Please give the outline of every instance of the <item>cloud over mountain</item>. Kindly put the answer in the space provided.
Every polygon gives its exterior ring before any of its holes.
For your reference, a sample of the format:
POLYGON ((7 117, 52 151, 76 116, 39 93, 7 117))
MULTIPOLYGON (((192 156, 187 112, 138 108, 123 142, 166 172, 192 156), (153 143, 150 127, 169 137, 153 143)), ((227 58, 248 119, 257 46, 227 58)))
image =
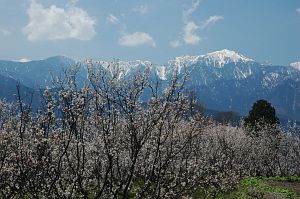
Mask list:
POLYGON ((174 40, 173 40, 168 43, 174 48, 182 46, 183 44, 190 45, 198 45, 202 40, 202 38, 199 33, 199 30, 203 30, 208 28, 213 25, 217 22, 223 19, 224 19, 224 17, 219 15, 215 15, 209 16, 209 18, 203 21, 197 22, 196 20, 192 20, 190 19, 192 15, 197 9, 199 7, 200 1, 201 0, 197 0, 192 3, 190 7, 182 12, 182 20, 184 24, 182 30, 180 37, 182 38, 174 40))
POLYGON ((215 16, 211 16, 204 22, 203 23, 201 26, 202 29, 204 29, 210 26, 211 25, 212 25, 219 21, 224 19, 224 17, 222 16, 213 15, 215 16))
POLYGON ((184 27, 184 34, 183 39, 186 44, 196 45, 201 41, 201 37, 196 34, 196 32, 199 28, 199 26, 192 21, 190 22, 188 22, 184 27))
POLYGON ((156 44, 154 40, 148 33, 142 32, 133 32, 135 33, 123 35, 119 40, 119 44, 123 46, 130 47, 136 47, 142 45, 148 45, 154 47, 156 46, 156 44))
POLYGON ((74 5, 70 6, 66 8, 60 8, 55 5, 51 5, 49 8, 45 8, 42 4, 39 3, 34 0, 31 0, 30 6, 27 11, 29 17, 29 21, 27 25, 23 28, 23 32, 27 35, 27 39, 30 41, 58 40, 68 39, 91 40, 96 34, 95 28, 96 20, 92 17, 90 17, 86 11, 74 5))

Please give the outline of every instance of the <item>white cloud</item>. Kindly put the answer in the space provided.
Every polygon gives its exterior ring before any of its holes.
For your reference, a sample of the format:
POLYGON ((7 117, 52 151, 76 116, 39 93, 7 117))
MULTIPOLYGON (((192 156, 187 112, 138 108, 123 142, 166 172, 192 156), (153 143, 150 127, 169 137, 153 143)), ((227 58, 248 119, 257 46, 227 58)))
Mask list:
POLYGON ((221 20, 225 18, 222 16, 218 16, 214 15, 216 16, 210 16, 206 21, 205 20, 201 26, 202 29, 204 29, 211 25, 215 24, 216 22, 221 20))
POLYGON ((133 8, 133 11, 140 14, 140 15, 144 15, 148 13, 149 11, 148 5, 146 4, 142 4, 144 5, 139 5, 133 8))
POLYGON ((123 35, 119 40, 119 44, 123 46, 130 47, 134 47, 142 45, 149 45, 153 47, 157 46, 156 45, 153 39, 149 34, 142 32, 135 32, 135 33, 123 35))
POLYGON ((190 8, 184 11, 183 12, 183 21, 187 21, 190 15, 191 15, 195 12, 198 7, 200 3, 200 0, 196 0, 198 1, 194 1, 190 8))
POLYGON ((201 37, 200 37, 195 33, 199 28, 199 26, 192 21, 191 21, 187 23, 186 24, 184 27, 184 32, 183 39, 186 44, 195 45, 196 45, 201 41, 201 37))
POLYGON ((297 10, 296 8, 296 12, 300 13, 300 8, 298 8, 297 10))
POLYGON ((7 36, 11 35, 12 33, 9 31, 4 29, 0 29, 0 35, 7 36))
POLYGON ((118 24, 119 23, 119 19, 115 16, 113 14, 109 14, 108 18, 107 16, 107 21, 112 24, 118 24))
POLYGON ((183 32, 181 34, 181 38, 176 40, 170 41, 169 44, 173 47, 175 48, 181 46, 185 44, 191 45, 195 45, 199 44, 202 40, 202 38, 197 32, 198 30, 202 30, 207 28, 212 25, 221 20, 225 18, 223 16, 213 15, 215 16, 210 16, 207 20, 200 22, 196 23, 193 21, 189 19, 194 12, 196 11, 200 4, 201 0, 194 0, 192 4, 188 9, 183 11, 182 14, 182 19, 184 24, 183 28, 183 32))
POLYGON ((183 30, 183 32, 181 36, 183 38, 175 40, 174 40, 168 43, 174 48, 184 45, 183 44, 193 45, 197 45, 202 40, 200 36, 196 34, 196 32, 200 27, 194 22, 189 20, 190 16, 196 11, 199 6, 200 2, 200 0, 194 0, 194 1, 190 7, 182 12, 182 19, 184 23, 183 30))
MULTIPOLYGON (((86 11, 73 5, 66 8, 59 8, 54 5, 50 6, 49 8, 45 8, 34 0, 31 0, 30 6, 27 12, 29 16, 29 21, 27 25, 23 28, 23 32, 27 35, 27 39, 30 41, 55 40, 62 39, 68 39, 72 38, 82 40, 89 40, 93 38, 96 34, 95 27, 96 22, 94 18, 90 17, 86 11)), ((73 3, 77 3, 74 0, 73 3)))

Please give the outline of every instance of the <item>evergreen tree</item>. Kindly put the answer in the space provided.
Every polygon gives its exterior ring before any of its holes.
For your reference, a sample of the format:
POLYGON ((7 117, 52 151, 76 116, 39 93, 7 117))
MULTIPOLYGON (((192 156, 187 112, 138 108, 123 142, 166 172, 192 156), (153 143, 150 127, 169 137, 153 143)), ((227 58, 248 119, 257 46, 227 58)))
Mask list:
POLYGON ((249 116, 245 118, 245 125, 255 130, 257 130, 259 129, 259 125, 266 124, 272 125, 275 124, 279 124, 279 120, 276 116, 276 112, 274 107, 267 101, 262 99, 257 101, 253 104, 251 111, 250 109, 249 114, 249 116))

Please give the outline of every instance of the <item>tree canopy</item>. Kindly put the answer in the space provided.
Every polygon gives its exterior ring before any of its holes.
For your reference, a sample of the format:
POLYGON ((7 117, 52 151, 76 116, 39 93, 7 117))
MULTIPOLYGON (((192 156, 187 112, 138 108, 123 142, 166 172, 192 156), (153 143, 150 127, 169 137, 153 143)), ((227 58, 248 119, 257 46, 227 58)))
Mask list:
POLYGON ((253 105, 251 111, 250 109, 249 114, 245 119, 245 125, 252 128, 257 129, 259 124, 264 123, 262 124, 267 124, 271 125, 275 124, 279 124, 279 120, 276 116, 276 111, 274 107, 267 101, 263 99, 256 101, 253 105))

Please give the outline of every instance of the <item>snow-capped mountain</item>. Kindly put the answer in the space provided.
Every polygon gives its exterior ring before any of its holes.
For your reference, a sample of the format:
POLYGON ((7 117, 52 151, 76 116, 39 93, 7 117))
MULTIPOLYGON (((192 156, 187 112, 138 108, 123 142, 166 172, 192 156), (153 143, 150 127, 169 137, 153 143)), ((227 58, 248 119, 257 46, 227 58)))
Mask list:
POLYGON ((0 61, 0 74, 14 79, 19 81, 26 86, 30 87, 41 88, 48 86, 52 84, 52 75, 57 76, 63 73, 65 69, 75 64, 75 63, 72 59, 62 56, 51 57, 43 60, 34 60, 32 61, 28 59, 23 59, 15 61, 0 61))
POLYGON ((190 74, 190 81, 187 86, 191 89, 195 90, 198 95, 198 99, 210 109, 222 110, 224 111, 229 110, 238 112, 243 115, 247 114, 254 102, 259 99, 267 99, 276 107, 277 111, 281 116, 300 120, 300 71, 297 64, 293 64, 290 66, 279 66, 268 64, 261 64, 251 59, 232 51, 226 50, 222 50, 204 55, 194 56, 185 56, 177 57, 169 62, 170 71, 177 69, 182 72, 182 67, 186 67, 190 74))
POLYGON ((300 70, 300 62, 293 62, 295 63, 291 63, 290 66, 298 70, 300 70))
POLYGON ((241 63, 254 62, 254 60, 246 57, 235 52, 225 49, 224 50, 212 52, 205 55, 191 56, 187 55, 185 56, 176 57, 175 60, 170 60, 169 64, 181 67, 183 66, 187 66, 192 65, 197 63, 199 64, 216 67, 217 68, 221 68, 225 65, 231 63, 236 63, 234 64, 241 63))
POLYGON ((143 70, 149 67, 152 68, 155 66, 149 61, 145 61, 137 60, 135 61, 115 61, 111 62, 105 61, 95 61, 83 62, 88 65, 86 67, 91 64, 95 67, 100 66, 106 69, 112 74, 116 72, 117 70, 119 77, 117 78, 122 78, 127 76, 131 74, 132 73, 136 72, 136 70, 143 70))
POLYGON ((237 53, 236 52, 225 49, 223 50, 214 52, 204 55, 202 59, 205 60, 206 64, 208 65, 212 65, 215 67, 222 67, 227 64, 230 63, 244 63, 251 62, 255 61, 251 59, 237 53))
MULTIPOLYGON (((300 120, 300 62, 293 63, 288 66, 281 66, 269 64, 261 64, 252 59, 226 49, 202 55, 191 56, 189 55, 177 57, 169 61, 164 65, 157 66, 148 61, 143 61, 139 60, 133 61, 96 61, 88 60, 78 63, 82 68, 78 71, 79 81, 85 81, 87 76, 87 66, 102 67, 113 74, 116 70, 120 72, 118 78, 126 78, 131 76, 138 71, 142 71, 149 67, 151 77, 164 82, 162 85, 166 85, 171 78, 174 72, 181 73, 188 72, 190 79, 186 85, 187 89, 196 91, 199 101, 205 105, 208 109, 223 111, 235 111, 245 116, 251 108, 252 104, 259 99, 266 99, 271 102, 281 117, 300 120)), ((0 61, 0 75, 6 76, 19 81, 27 86, 34 87, 40 87, 53 86, 51 82, 51 74, 55 75, 59 75, 67 68, 73 65, 76 65, 75 61, 65 57, 58 56, 43 60, 22 62, 0 61)))

